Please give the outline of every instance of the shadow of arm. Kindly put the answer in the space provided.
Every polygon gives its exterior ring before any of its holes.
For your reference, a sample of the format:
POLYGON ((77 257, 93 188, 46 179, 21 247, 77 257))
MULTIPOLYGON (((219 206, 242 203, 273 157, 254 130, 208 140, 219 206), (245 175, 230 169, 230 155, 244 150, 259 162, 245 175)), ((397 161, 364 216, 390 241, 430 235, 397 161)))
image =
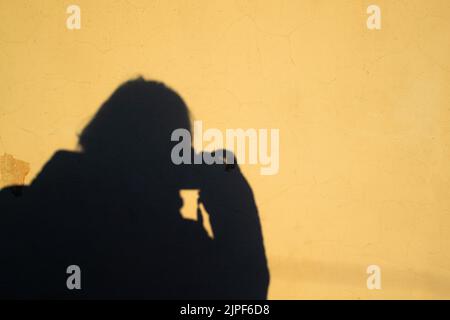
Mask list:
POLYGON ((212 175, 208 176, 207 188, 201 192, 201 198, 204 205, 209 214, 218 256, 218 263, 217 267, 222 277, 225 295, 229 298, 236 299, 265 299, 267 295, 269 276, 260 221, 257 208, 251 188, 237 166, 230 170, 225 170, 224 166, 216 166, 212 175))

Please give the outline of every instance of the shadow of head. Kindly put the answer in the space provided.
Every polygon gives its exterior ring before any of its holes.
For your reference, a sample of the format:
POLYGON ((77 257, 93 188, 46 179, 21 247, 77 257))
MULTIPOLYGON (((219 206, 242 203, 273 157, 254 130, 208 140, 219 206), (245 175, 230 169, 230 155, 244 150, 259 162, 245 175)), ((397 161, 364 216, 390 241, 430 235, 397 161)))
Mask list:
POLYGON ((188 108, 180 96, 174 91, 162 83, 139 78, 122 84, 100 108, 93 118, 80 135, 79 143, 84 153, 98 157, 107 157, 109 161, 120 162, 126 162, 128 166, 133 164, 138 165, 144 163, 154 166, 163 166, 170 162, 170 151, 173 146, 170 138, 173 131, 179 128, 190 130, 190 118, 188 108))

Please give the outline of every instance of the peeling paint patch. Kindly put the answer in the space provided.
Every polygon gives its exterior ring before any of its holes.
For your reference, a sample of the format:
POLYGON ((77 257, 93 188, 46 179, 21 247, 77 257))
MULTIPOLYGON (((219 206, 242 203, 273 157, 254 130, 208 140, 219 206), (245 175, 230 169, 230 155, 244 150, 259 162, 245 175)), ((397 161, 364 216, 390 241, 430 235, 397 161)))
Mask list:
POLYGON ((20 160, 16 159, 11 155, 4 153, 0 158, 0 189, 6 186, 19 185, 24 185, 25 178, 30 171, 30 166, 27 162, 20 160))

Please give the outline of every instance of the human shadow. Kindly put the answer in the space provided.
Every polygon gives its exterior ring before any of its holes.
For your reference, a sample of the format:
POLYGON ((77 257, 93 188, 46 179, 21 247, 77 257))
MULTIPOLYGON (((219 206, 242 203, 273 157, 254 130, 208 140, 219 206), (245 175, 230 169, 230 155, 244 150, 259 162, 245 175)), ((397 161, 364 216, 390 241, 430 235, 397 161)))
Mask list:
POLYGON ((170 139, 172 131, 179 128, 190 130, 190 118, 188 108, 178 94, 163 84, 138 78, 122 84, 101 107, 79 137, 80 152, 57 151, 29 186, 6 188, 0 192, 0 298, 13 299, 266 299, 269 276, 258 212, 251 188, 236 165, 232 167, 220 164, 208 165, 174 165, 170 156, 174 143, 170 139), (200 201, 208 212, 214 238, 210 238, 200 222, 183 219, 179 211, 183 204, 179 191, 185 188, 199 189, 200 201), (68 266, 80 266, 80 277, 75 279, 68 266), (78 278, 82 289, 72 288, 78 278))

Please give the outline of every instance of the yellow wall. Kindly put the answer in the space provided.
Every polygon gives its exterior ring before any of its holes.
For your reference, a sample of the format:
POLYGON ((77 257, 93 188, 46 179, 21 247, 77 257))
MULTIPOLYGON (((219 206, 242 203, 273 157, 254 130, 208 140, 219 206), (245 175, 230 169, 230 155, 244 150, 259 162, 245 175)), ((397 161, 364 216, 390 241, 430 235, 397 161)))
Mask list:
POLYGON ((258 166, 242 166, 254 190, 260 210, 271 273, 270 298, 450 298, 450 63, 450 2, 446 0, 371 1, 361 0, 220 0, 141 0, 75 0, 81 8, 82 30, 71 31, 66 28, 66 7, 73 2, 57 0, 0 0, 0 155, 6 153, 30 164, 28 183, 57 148, 76 148, 77 135, 98 107, 120 83, 139 74, 166 82, 183 96, 197 120, 203 120, 206 127, 229 128, 280 128, 280 173, 274 176, 260 176, 258 166), (366 28, 366 7, 374 2, 382 9, 382 30, 372 32, 366 28), (382 290, 369 291, 366 286, 366 267, 375 263, 382 268, 382 290))

